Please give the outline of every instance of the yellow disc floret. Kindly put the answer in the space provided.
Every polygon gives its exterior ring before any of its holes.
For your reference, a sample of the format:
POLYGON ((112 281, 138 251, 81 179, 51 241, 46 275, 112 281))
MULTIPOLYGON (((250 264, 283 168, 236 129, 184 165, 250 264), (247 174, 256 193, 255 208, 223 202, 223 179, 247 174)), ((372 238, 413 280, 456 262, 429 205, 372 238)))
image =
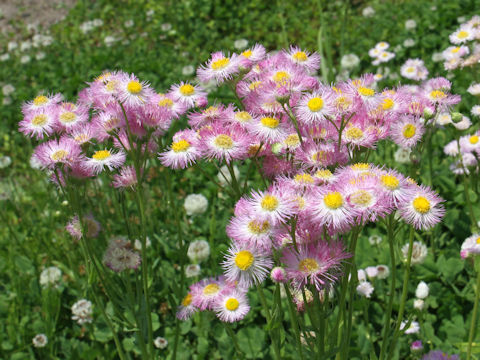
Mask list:
POLYGON ((46 96, 42 95, 38 95, 33 101, 33 103, 36 107, 37 106, 45 105, 49 100, 46 96))
POLYGON ((63 123, 70 123, 76 120, 76 114, 72 112, 67 111, 67 112, 62 113, 59 117, 60 121, 63 123))
POLYGON ((301 260, 298 265, 298 270, 310 274, 316 272, 320 267, 318 263, 315 259, 311 258, 306 258, 302 260, 301 260))
POLYGON ((373 89, 364 87, 360 87, 359 89, 358 87, 358 93, 364 96, 368 96, 369 97, 374 95, 375 93, 375 91, 373 89))
POLYGON ((240 54, 247 58, 250 58, 252 54, 252 50, 249 49, 244 51, 240 54))
POLYGON ((364 137, 364 133, 363 132, 360 128, 355 127, 351 126, 353 127, 349 127, 346 131, 345 134, 348 139, 359 140, 364 137))
POLYGON ((425 214, 429 212, 431 207, 429 200, 422 196, 419 196, 414 199, 412 204, 415 210, 420 213, 423 214, 425 214))
POLYGON ((248 223, 248 229, 253 233, 258 235, 263 234, 269 231, 270 227, 270 225, 268 221, 263 221, 263 222, 255 220, 253 220, 248 223))
POLYGON ((236 265, 239 269, 244 271, 250 268, 252 265, 255 259, 253 255, 250 251, 246 250, 242 250, 242 251, 237 252, 234 259, 236 265))
POLYGON ((385 175, 381 176, 381 181, 384 186, 388 189, 390 190, 394 190, 398 188, 399 184, 399 181, 395 176, 391 175, 385 175))
POLYGON ((67 151, 63 149, 59 149, 51 154, 51 156, 50 156, 52 160, 58 162, 66 159, 68 155, 68 153, 67 151))
POLYGON ((331 192, 326 195, 325 196, 323 200, 325 205, 330 209, 334 210, 340 208, 343 204, 343 199, 342 195, 338 192, 331 192))
POLYGON ((158 105, 161 107, 169 107, 169 108, 173 106, 173 101, 169 98, 164 98, 160 100, 159 99, 158 105))
POLYGON ((462 30, 458 32, 457 37, 459 39, 464 39, 468 37, 469 35, 468 31, 462 30))
POLYGON ((435 100, 437 100, 442 99, 446 97, 446 95, 443 91, 439 90, 434 90, 430 92, 430 97, 435 100))
POLYGON ((239 305, 239 301, 237 299, 233 298, 229 298, 225 303, 225 308, 230 311, 234 311, 238 309, 239 305))
POLYGON ((308 58, 307 54, 306 53, 302 51, 297 51, 299 52, 294 53, 292 57, 297 61, 299 62, 303 62, 307 60, 308 58))
POLYGON ((479 136, 475 135, 474 135, 469 138, 469 142, 473 145, 477 143, 478 143, 479 139, 479 136))
POLYGON ((135 80, 131 81, 127 84, 127 91, 132 94, 137 94, 141 92, 142 90, 142 85, 139 81, 135 80))
POLYGON ((183 139, 173 143, 171 148, 172 148, 173 151, 177 153, 186 151, 190 146, 190 144, 187 140, 183 139))
POLYGON ((232 148, 234 143, 231 137, 227 135, 223 134, 219 135, 215 138, 214 143, 217 147, 224 149, 230 149, 232 148))
POLYGON ((279 125, 279 120, 275 118, 271 117, 263 117, 261 120, 262 125, 269 128, 274 129, 278 127, 279 125))
POLYGON ((415 135, 416 131, 416 127, 412 124, 406 124, 403 128, 403 136, 408 139, 412 138, 415 135))
POLYGON ((240 111, 235 114, 235 118, 240 122, 244 123, 249 121, 253 118, 251 116, 248 112, 244 111, 240 111))
POLYGON ((221 70, 223 69, 229 64, 230 60, 229 58, 225 57, 223 58, 222 58, 212 62, 211 64, 211 68, 214 70, 221 70))
POLYGON ((273 80, 278 83, 285 83, 290 77, 290 76, 287 72, 283 71, 277 71, 273 77, 273 80))
POLYGON ((276 210, 279 204, 279 202, 277 198, 275 196, 267 194, 268 195, 265 195, 261 201, 261 204, 260 204, 262 208, 263 209, 267 211, 272 211, 276 210))
POLYGON ((385 110, 390 110, 394 105, 394 101, 390 98, 385 98, 382 103, 382 108, 385 110))
POLYGON ((192 303, 192 296, 190 293, 186 295, 182 301, 182 306, 186 307, 192 303))
POLYGON ((373 197, 370 193, 364 190, 359 190, 350 196, 350 200, 353 204, 358 205, 363 207, 367 207, 371 204, 373 197))
POLYGON ((206 285, 203 290, 203 294, 206 295, 212 295, 216 294, 220 290, 220 286, 218 284, 214 283, 209 283, 211 284, 206 285))
POLYGON ((31 122, 33 125, 38 126, 42 126, 46 124, 48 119, 46 115, 44 114, 39 114, 35 116, 34 117, 31 122))
POLYGON ((299 145, 300 143, 300 142, 299 138, 297 134, 291 134, 287 136, 287 137, 284 141, 285 145, 287 145, 287 147, 295 147, 299 145))
POLYGON ((108 150, 98 150, 100 151, 96 151, 93 155, 92 158, 96 160, 100 161, 104 160, 108 158, 112 155, 110 151, 108 150))
POLYGON ((308 101, 307 105, 311 112, 317 112, 323 108, 324 104, 324 102, 322 98, 320 97, 313 97, 308 101))
POLYGON ((179 87, 180 94, 187 96, 194 94, 195 90, 193 86, 189 84, 185 84, 179 87))

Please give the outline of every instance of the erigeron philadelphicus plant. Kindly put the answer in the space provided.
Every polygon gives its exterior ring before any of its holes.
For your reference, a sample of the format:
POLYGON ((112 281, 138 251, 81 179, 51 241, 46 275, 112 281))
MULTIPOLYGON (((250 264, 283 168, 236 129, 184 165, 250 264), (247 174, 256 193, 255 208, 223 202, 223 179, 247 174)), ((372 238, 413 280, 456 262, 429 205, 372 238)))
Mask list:
MULTIPOLYGON (((138 235, 142 244, 140 257, 126 241, 114 249, 110 247, 106 254, 116 253, 115 266, 106 257, 104 263, 115 271, 141 268, 142 288, 147 308, 147 332, 140 337, 148 345, 141 351, 146 359, 153 351, 153 334, 151 326, 143 185, 147 166, 156 153, 162 165, 177 170, 209 161, 226 166, 230 175, 223 184, 237 202, 226 231, 232 243, 222 263, 224 274, 191 285, 177 312, 178 319, 187 319, 198 311, 213 311, 223 322, 237 322, 249 314, 248 290, 254 288, 258 293, 266 315, 275 356, 280 357, 275 313, 281 306, 279 297, 275 295, 273 305, 264 294, 265 279, 274 266, 285 269, 284 276, 275 286, 277 295, 281 285, 287 295, 293 334, 300 356, 306 351, 323 352, 337 344, 326 345, 325 332, 316 327, 313 336, 302 337, 309 347, 302 349, 300 333, 305 332, 303 317, 308 316, 315 325, 318 311, 324 314, 332 296, 338 297, 337 319, 353 317, 347 306, 356 289, 355 253, 358 236, 365 224, 385 220, 389 227, 389 242, 392 247, 394 228, 398 223, 393 214, 398 211, 403 222, 411 225, 410 242, 412 246, 414 229, 429 229, 439 222, 444 212, 440 199, 432 190, 386 166, 368 163, 368 159, 379 140, 391 140, 405 149, 415 150, 423 135, 430 130, 434 121, 433 116, 420 120, 424 113, 434 114, 447 110, 460 99, 449 94, 445 79, 432 79, 415 88, 403 87, 376 92, 373 74, 328 86, 314 78, 321 58, 294 46, 270 55, 259 44, 238 54, 213 53, 208 62, 197 70, 198 80, 229 84, 238 99, 237 104, 226 104, 210 99, 210 106, 205 92, 199 84, 180 82, 164 94, 157 94, 150 85, 134 76, 121 72, 106 72, 81 91, 77 103, 64 101, 62 95, 41 95, 24 105, 20 130, 25 134, 43 141, 34 151, 34 157, 69 198, 76 216, 71 227, 82 241, 87 259, 93 256, 85 237, 87 226, 75 186, 102 173, 111 178, 112 186, 118 189, 133 189, 140 216, 138 235), (248 162, 247 178, 255 168, 262 177, 264 188, 247 192, 247 181, 241 184, 233 166, 248 162), (165 135, 172 122, 186 113, 190 127, 174 134, 171 144, 164 149, 165 135)), ((393 332, 389 334, 393 297, 390 298, 381 355, 385 355, 390 337, 399 334, 405 303, 403 296, 393 332)), ((337 322, 331 330, 335 338, 348 344, 351 332, 337 322)), ((179 335, 177 326, 173 352, 175 357, 179 335)), ((412 254, 411 250, 407 255, 407 280, 412 254)), ((348 346, 342 349, 341 357, 348 358, 348 346)), ((124 356, 113 331, 120 357, 124 356)), ((94 266, 93 271, 105 271, 94 266)))

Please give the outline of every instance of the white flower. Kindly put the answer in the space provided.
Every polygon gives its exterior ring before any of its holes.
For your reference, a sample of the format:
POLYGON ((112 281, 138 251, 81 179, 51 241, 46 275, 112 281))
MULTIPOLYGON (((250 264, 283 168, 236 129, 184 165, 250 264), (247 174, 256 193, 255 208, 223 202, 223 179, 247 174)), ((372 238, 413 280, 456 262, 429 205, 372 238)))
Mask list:
MULTIPOLYGON (((428 253, 428 250, 426 246, 420 242, 416 241, 413 244, 411 263, 412 265, 421 264, 423 263, 428 253)), ((408 255, 409 249, 409 245, 408 243, 403 246, 401 250, 404 258, 406 260, 408 255)))
POLYGON ((12 162, 11 158, 8 156, 0 156, 0 169, 2 169, 8 167, 12 162))
MULTIPOLYGON (((408 328, 408 329, 405 330, 405 334, 411 334, 418 333, 420 329, 419 323, 415 321, 412 321, 408 328)), ((404 329, 406 325, 406 321, 402 321, 400 326, 400 330, 402 330, 404 329)))
POLYGON ((370 6, 363 8, 362 15, 365 17, 371 17, 375 14, 375 10, 370 6))
POLYGON ((32 43, 31 42, 27 40, 27 41, 22 42, 20 46, 20 50, 22 51, 26 51, 30 49, 32 47, 32 43))
MULTIPOLYGON (((138 251, 141 251, 141 241, 138 239, 136 239, 134 243, 134 249, 138 251)), ((151 242, 148 236, 146 238, 146 248, 150 247, 151 246, 151 242)))
MULTIPOLYGON (((232 178, 230 173, 226 165, 225 165, 220 168, 219 174, 218 172, 217 177, 220 184, 222 186, 226 185, 231 182, 232 178)), ((238 180, 239 176, 240 176, 240 172, 237 166, 235 164, 233 167, 234 174, 237 180, 238 180)))
POLYGON ((345 54, 341 59, 341 66, 346 69, 352 69, 356 67, 360 62, 360 61, 359 57, 355 54, 351 53, 352 54, 345 54))
POLYGON ((25 55, 20 58, 20 62, 23 64, 25 64, 29 62, 30 62, 31 59, 29 55, 25 55))
POLYGON ((471 125, 471 122, 469 118, 465 116, 463 116, 461 121, 457 122, 458 123, 453 123, 454 127, 459 130, 464 130, 468 129, 471 125))
POLYGON ((471 112, 473 116, 478 116, 476 117, 480 116, 480 105, 476 105, 472 107, 471 112))
POLYGON ((42 333, 41 334, 37 334, 32 340, 33 346, 37 348, 42 348, 46 346, 48 342, 48 339, 46 335, 42 333))
POLYGON ((421 299, 425 299, 429 294, 429 288, 427 284, 423 281, 421 281, 418 285, 415 293, 417 298, 421 299))
POLYGON ((235 49, 240 50, 241 50, 245 49, 248 45, 248 40, 244 39, 239 39, 235 41, 234 44, 235 49))
POLYGON ((76 322, 81 325, 85 323, 91 323, 93 319, 92 318, 92 303, 89 301, 85 299, 81 299, 72 305, 71 309, 72 313, 72 320, 78 321, 76 322))
POLYGON ((2 104, 5 105, 10 105, 12 103, 12 99, 9 97, 4 97, 2 101, 2 104))
POLYGON ((161 25, 161 30, 166 32, 167 31, 171 30, 172 29, 172 25, 169 23, 165 23, 161 25))
POLYGON ((417 24, 415 20, 411 19, 410 19, 405 22, 405 28, 408 30, 412 30, 416 28, 417 24))
POLYGON ((403 46, 407 48, 409 47, 413 47, 415 44, 415 40, 410 38, 408 39, 407 39, 403 42, 403 46))
POLYGON ((182 68, 182 75, 187 76, 193 75, 195 72, 195 67, 192 65, 187 65, 182 68))
POLYGON ((185 267, 185 276, 188 278, 194 277, 199 275, 201 271, 200 265, 196 264, 191 264, 185 267))
POLYGON ((414 302, 414 308, 419 310, 423 310, 424 308, 425 303, 424 300, 420 299, 415 299, 414 302))
POLYGON ((62 271, 58 268, 54 266, 45 269, 41 272, 39 281, 41 286, 46 287, 51 285, 52 286, 56 286, 60 280, 62 275, 62 271))
POLYGON ((467 90, 470 94, 475 96, 480 95, 480 83, 472 83, 467 90))
POLYGON ((435 62, 439 62, 444 60, 444 57, 442 53, 440 52, 437 52, 433 53, 432 57, 432 61, 435 62))
POLYGON ((204 195, 200 194, 190 194, 185 198, 184 207, 186 211, 187 215, 196 215, 203 214, 207 209, 208 205, 208 201, 206 197, 204 195))
POLYGON ((92 22, 92 24, 96 27, 102 26, 103 24, 103 20, 101 19, 94 19, 92 22))
POLYGON ((112 46, 117 40, 114 36, 106 36, 104 40, 105 45, 108 47, 112 46))
POLYGON ((43 51, 39 52, 35 55, 36 60, 43 60, 46 56, 45 52, 41 52, 43 51))
POLYGON ((210 253, 210 247, 207 241, 203 240, 197 240, 190 243, 190 244, 187 251, 187 255, 192 262, 201 262, 205 260, 209 257, 210 253))
POLYGON ((160 349, 164 349, 168 346, 168 342, 165 338, 161 337, 158 337, 154 339, 154 343, 155 347, 159 348, 160 349))
POLYGON ((382 241, 382 237, 379 235, 371 235, 368 239, 369 243, 372 245, 377 245, 381 243, 382 241))
POLYGON ((5 61, 9 60, 10 58, 10 54, 6 53, 1 55, 0 56, 0 61, 4 62, 5 61))
POLYGON ((360 268, 357 272, 358 281, 361 283, 366 281, 367 280, 366 275, 366 274, 365 270, 361 269, 360 268))
POLYGON ((365 271, 368 277, 368 278, 372 279, 376 277, 377 277, 378 273, 377 267, 375 266, 370 266, 366 268, 365 271))
POLYGON ((465 16, 461 16, 457 18, 458 23, 462 24, 463 23, 466 21, 466 17, 465 16))
POLYGON ((15 91, 15 87, 14 86, 10 84, 7 84, 2 87, 2 92, 4 96, 8 96, 14 92, 15 91))
POLYGON ((370 298, 372 293, 373 293, 374 289, 370 282, 366 281, 362 281, 357 287, 356 290, 358 294, 367 298, 370 298))
POLYGON ((395 161, 401 164, 408 163, 410 162, 410 155, 411 151, 410 149, 406 149, 400 148, 394 153, 394 157, 395 161))
POLYGON ((154 15, 155 11, 154 9, 151 9, 147 11, 146 14, 147 17, 152 17, 154 15))
POLYGON ((10 41, 9 43, 8 41, 7 48, 9 52, 14 50, 18 48, 18 46, 17 42, 13 41, 10 41))
POLYGON ((42 166, 38 159, 36 157, 32 155, 30 158, 29 163, 32 169, 36 169, 37 170, 42 168, 42 166))
POLYGON ((390 273, 389 268, 387 265, 377 265, 377 278, 380 279, 384 279, 388 277, 390 273))
POLYGON ((128 20, 124 22, 124 26, 128 28, 132 27, 134 25, 134 21, 131 19, 129 20, 128 20))

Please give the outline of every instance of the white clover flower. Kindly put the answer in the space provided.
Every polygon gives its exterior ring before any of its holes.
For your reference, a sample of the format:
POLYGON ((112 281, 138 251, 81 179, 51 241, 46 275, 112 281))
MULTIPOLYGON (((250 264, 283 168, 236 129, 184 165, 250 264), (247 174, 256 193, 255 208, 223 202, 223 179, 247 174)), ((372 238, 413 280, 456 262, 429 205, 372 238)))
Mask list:
MULTIPOLYGON (((412 243, 414 244, 413 245, 411 263, 413 265, 422 264, 424 261, 428 253, 428 250, 426 246, 420 242, 416 241, 412 243)), ((401 250, 404 258, 406 260, 408 256, 409 249, 409 245, 408 243, 403 246, 401 250)))
MULTIPOLYGON (((231 182, 232 178, 230 173, 226 165, 225 165, 220 168, 219 174, 218 172, 217 176, 218 180, 220 184, 220 185, 224 186, 231 182)), ((234 165, 233 168, 234 174, 236 178, 237 179, 238 179, 240 175, 240 171, 236 165, 234 165)))
POLYGON ((188 278, 195 277, 199 275, 201 271, 201 269, 200 265, 196 264, 191 264, 185 267, 185 276, 188 278))
POLYGON ((207 209, 208 205, 208 201, 206 197, 204 195, 200 194, 190 194, 185 198, 184 207, 186 211, 187 215, 191 216, 192 215, 199 215, 204 213, 207 209))
POLYGON ((394 157, 395 161, 401 164, 409 163, 410 161, 410 156, 411 150, 409 149, 398 148, 396 152, 394 153, 394 157))
POLYGON ((48 343, 48 339, 46 335, 42 333, 38 334, 32 339, 33 346, 37 348, 41 348, 45 347, 48 343))
POLYGON ((389 268, 387 265, 377 265, 377 278, 380 279, 384 279, 388 277, 390 273, 389 268))
POLYGON ((7 167, 11 165, 12 161, 10 157, 8 156, 0 156, 0 169, 6 168, 7 167))
POLYGON ((193 75, 195 72, 195 67, 192 65, 187 65, 182 68, 182 75, 187 76, 193 75))
POLYGON ((371 17, 375 14, 375 10, 370 6, 363 8, 362 15, 365 17, 371 17))
POLYGON ((158 337, 154 339, 154 343, 155 347, 160 349, 164 349, 168 346, 168 342, 165 338, 161 337, 158 337))
MULTIPOLYGON (((408 329, 405 330, 405 334, 411 334, 418 333, 420 329, 419 323, 415 321, 412 321, 408 328, 408 329)), ((403 330, 405 327, 407 322, 406 321, 402 321, 400 326, 400 330, 403 330)))
POLYGON ((476 105, 472 107, 471 112, 473 116, 478 116, 476 117, 480 116, 480 105, 476 105))
POLYGON ((25 51, 29 50, 32 46, 32 43, 31 42, 27 40, 28 41, 21 42, 20 47, 20 51, 25 51))
POLYGON ((20 58, 20 62, 23 64, 25 64, 29 62, 30 62, 31 58, 29 55, 25 55, 20 58))
POLYGON ((12 104, 12 99, 9 97, 4 97, 2 101, 3 106, 4 105, 8 105, 12 104))
POLYGON ((62 271, 58 268, 54 266, 45 269, 41 272, 39 281, 41 286, 44 287, 52 286, 56 286, 60 280, 62 275, 62 271))
POLYGON ((113 45, 117 40, 114 36, 107 36, 104 38, 104 42, 107 47, 109 47, 113 45))
POLYGON ((189 259, 193 262, 201 262, 205 260, 209 257, 210 253, 210 247, 207 241, 203 240, 197 240, 190 243, 190 244, 187 251, 187 255, 189 259))
POLYGON ((416 21, 412 19, 408 19, 405 23, 405 27, 407 30, 411 30, 415 29, 417 25, 416 21))
POLYGON ((124 22, 124 26, 128 28, 132 27, 134 25, 134 21, 131 19, 129 20, 128 20, 124 22))
POLYGON ((5 61, 9 60, 10 58, 10 54, 6 53, 1 55, 0 56, 0 61, 4 62, 5 61))
POLYGON ((407 39, 403 42, 403 46, 407 48, 409 47, 413 47, 415 44, 415 40, 410 38, 408 39, 407 39))
POLYGON ((472 83, 467 90, 470 94, 476 96, 480 95, 480 83, 472 83))
POLYGON ((161 25, 161 30, 165 32, 170 30, 172 29, 172 25, 169 23, 165 23, 161 25))
POLYGON ((147 17, 152 17, 154 15, 155 11, 154 9, 151 9, 147 11, 146 14, 147 17))
POLYGON ((425 305, 425 304, 424 300, 420 299, 415 299, 414 302, 414 308, 418 310, 423 310, 425 305))
POLYGON ((2 92, 4 96, 8 96, 15 92, 15 88, 14 86, 10 84, 7 84, 2 87, 2 92))
POLYGON ((429 294, 429 288, 427 284, 423 281, 421 281, 418 285, 415 293, 417 298, 420 299, 425 299, 429 294))
POLYGON ((17 42, 13 41, 9 41, 11 42, 8 42, 7 47, 8 52, 10 52, 18 48, 18 46, 17 42))
MULTIPOLYGON (((138 239, 136 239, 134 243, 134 249, 138 251, 141 251, 141 241, 138 239)), ((149 237, 147 235, 146 240, 146 248, 147 248, 151 246, 151 242, 149 237)))
POLYGON ((342 68, 348 69, 352 69, 356 67, 360 62, 360 61, 359 57, 355 54, 351 53, 352 54, 345 54, 341 59, 341 64, 342 68))
POLYGON ((366 268, 365 267, 365 271, 369 279, 373 279, 378 276, 378 271, 376 266, 370 266, 366 268))
POLYGON ((237 39, 239 40, 235 40, 234 45, 235 49, 240 50, 241 50, 245 49, 248 45, 248 40, 244 39, 237 39))
POLYGON ((92 22, 93 26, 98 27, 103 25, 103 20, 101 19, 97 19, 99 18, 95 19, 92 22))
POLYGON ((38 52, 35 56, 36 60, 41 61, 39 60, 43 60, 46 56, 45 52, 39 51, 41 52, 38 52))
POLYGON ((369 237, 368 240, 371 245, 377 245, 381 243, 383 239, 381 239, 383 238, 379 235, 374 234, 369 237))
POLYGON ((72 313, 72 320, 78 321, 76 322, 81 325, 85 323, 91 323, 93 320, 92 315, 91 317, 93 311, 92 308, 92 303, 89 301, 85 299, 81 299, 72 305, 71 309, 72 313))
POLYGON ((444 57, 442 53, 440 52, 437 52, 433 53, 432 57, 432 61, 435 62, 440 62, 444 60, 444 57))
POLYGON ((370 282, 366 281, 362 281, 357 287, 356 290, 358 294, 367 298, 370 298, 372 293, 373 293, 374 289, 370 282))

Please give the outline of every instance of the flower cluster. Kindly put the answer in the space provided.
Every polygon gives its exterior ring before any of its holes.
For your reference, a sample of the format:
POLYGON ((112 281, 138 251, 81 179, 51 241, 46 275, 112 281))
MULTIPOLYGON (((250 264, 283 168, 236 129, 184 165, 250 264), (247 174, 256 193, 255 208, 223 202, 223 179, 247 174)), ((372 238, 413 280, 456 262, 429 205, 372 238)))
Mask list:
POLYGON ((452 45, 445 49, 442 53, 444 61, 444 66, 446 70, 453 70, 462 67, 460 68, 476 65, 480 60, 480 49, 478 41, 480 38, 480 16, 477 15, 472 17, 469 21, 462 23, 459 28, 450 35, 449 39, 452 45))
POLYGON ((376 66, 382 63, 384 63, 388 62, 395 57, 395 53, 387 51, 390 45, 386 42, 382 41, 382 42, 377 43, 374 48, 370 49, 368 53, 370 57, 372 57, 373 58, 372 65, 376 66))
POLYGON ((408 59, 401 67, 400 74, 407 79, 414 80, 418 81, 426 79, 429 73, 427 69, 424 64, 423 60, 419 59, 408 59))
POLYGON ((454 162, 451 164, 450 168, 452 172, 458 175, 467 175, 471 173, 476 173, 478 170, 478 157, 480 153, 480 132, 475 132, 474 134, 462 136, 458 139, 453 140, 444 147, 444 153, 447 155, 455 158, 454 162))

